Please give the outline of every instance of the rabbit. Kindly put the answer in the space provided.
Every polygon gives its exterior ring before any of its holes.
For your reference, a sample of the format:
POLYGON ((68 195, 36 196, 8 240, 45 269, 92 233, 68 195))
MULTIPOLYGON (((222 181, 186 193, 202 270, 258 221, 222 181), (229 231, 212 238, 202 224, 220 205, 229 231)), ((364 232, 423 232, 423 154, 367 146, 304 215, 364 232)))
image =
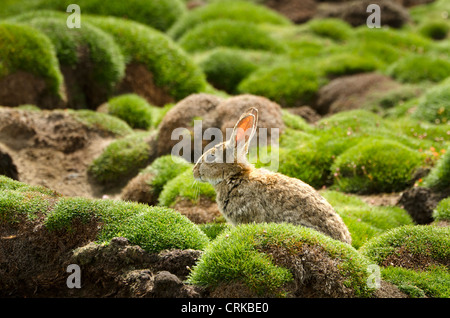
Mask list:
POLYGON ((212 184, 216 192, 216 200, 220 211, 228 222, 234 225, 252 223, 290 223, 311 228, 320 232, 336 240, 351 244, 351 236, 341 217, 336 213, 331 205, 312 187, 303 181, 261 168, 257 170, 246 158, 250 142, 256 131, 258 112, 256 108, 251 108, 242 114, 234 128, 230 139, 209 149, 198 159, 193 168, 193 175, 196 180, 212 184))

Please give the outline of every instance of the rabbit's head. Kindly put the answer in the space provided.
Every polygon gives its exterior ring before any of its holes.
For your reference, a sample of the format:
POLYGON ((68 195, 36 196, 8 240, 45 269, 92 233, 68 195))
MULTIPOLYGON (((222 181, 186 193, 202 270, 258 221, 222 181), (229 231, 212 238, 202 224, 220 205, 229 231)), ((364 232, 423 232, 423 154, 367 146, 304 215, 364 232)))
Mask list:
POLYGON ((256 108, 251 108, 244 112, 236 124, 231 135, 230 139, 213 147, 205 152, 198 160, 193 169, 194 176, 197 180, 210 183, 214 185, 219 183, 228 177, 242 173, 250 168, 251 166, 246 157, 248 152, 249 144, 256 131, 258 116, 258 112, 256 108))

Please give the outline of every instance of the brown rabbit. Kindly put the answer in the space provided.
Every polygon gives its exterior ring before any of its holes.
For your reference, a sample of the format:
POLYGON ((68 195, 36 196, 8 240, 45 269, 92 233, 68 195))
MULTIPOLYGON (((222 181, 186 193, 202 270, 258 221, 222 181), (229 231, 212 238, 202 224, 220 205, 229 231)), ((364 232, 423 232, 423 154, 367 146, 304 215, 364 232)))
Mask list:
POLYGON ((244 113, 238 121, 229 140, 219 144, 205 152, 198 160, 193 169, 194 177, 198 180, 211 183, 215 189, 218 206, 221 212, 230 223, 237 224, 271 222, 280 223, 285 222, 308 227, 323 233, 335 239, 351 244, 351 236, 345 224, 329 203, 313 188, 301 180, 263 169, 257 169, 249 163, 246 157, 248 150, 249 143, 256 131, 258 112, 254 107, 244 113))

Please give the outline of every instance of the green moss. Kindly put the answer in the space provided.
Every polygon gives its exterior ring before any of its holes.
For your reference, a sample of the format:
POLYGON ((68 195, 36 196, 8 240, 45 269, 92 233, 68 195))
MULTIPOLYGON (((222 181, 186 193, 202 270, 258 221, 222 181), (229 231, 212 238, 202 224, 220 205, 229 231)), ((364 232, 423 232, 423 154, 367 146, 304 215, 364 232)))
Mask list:
POLYGON ((330 18, 326 19, 314 19, 307 23, 310 29, 314 34, 324 37, 329 38, 336 41, 344 41, 348 39, 352 36, 352 28, 349 24, 342 20, 334 18, 330 18))
POLYGON ((398 81, 406 83, 418 83, 424 81, 439 82, 450 76, 450 63, 448 60, 426 55, 410 54, 394 63, 388 68, 387 73, 398 81))
POLYGON ((149 173, 153 175, 151 182, 152 188, 153 186, 155 192, 159 194, 167 183, 174 178, 186 171, 192 169, 193 165, 181 157, 169 155, 165 155, 157 158, 147 167, 141 173, 149 173))
POLYGON ((89 127, 93 129, 97 129, 119 136, 124 136, 129 134, 133 132, 132 128, 124 121, 118 118, 111 115, 90 110, 73 110, 69 109, 68 112, 72 114, 73 117, 89 127))
POLYGON ((199 65, 206 75, 208 82, 212 84, 216 88, 231 93, 235 93, 238 85, 242 80, 258 68, 257 64, 239 50, 224 48, 220 48, 212 51, 207 58, 203 59, 199 65))
POLYGON ((359 250, 361 254, 380 265, 383 265, 385 260, 389 257, 401 253, 410 257, 419 259, 424 258, 431 259, 439 263, 445 264, 450 257, 450 228, 430 226, 409 225, 396 228, 388 231, 379 236, 372 239, 362 246, 359 250))
POLYGON ((147 205, 116 200, 98 200, 79 197, 63 197, 57 194, 48 193, 44 188, 35 187, 4 177, 0 177, 0 185, 2 189, 0 193, 0 222, 26 222, 32 219, 41 218, 44 226, 50 231, 58 231, 63 235, 72 231, 75 223, 78 228, 82 224, 93 222, 97 224, 98 231, 96 239, 96 243, 107 243, 114 237, 126 237, 133 244, 139 245, 148 252, 155 253, 168 249, 203 249, 209 241, 207 237, 196 225, 174 210, 162 207, 151 207, 147 205))
POLYGON ((144 25, 132 21, 110 17, 90 17, 84 16, 85 19, 103 30, 111 34, 121 49, 127 63, 134 63, 143 64, 153 76, 155 84, 177 100, 181 99, 193 93, 197 93, 205 89, 206 81, 204 75, 200 69, 180 47, 164 34, 144 25))
POLYGON ((347 52, 365 58, 367 57, 372 63, 376 62, 377 67, 384 70, 386 66, 391 64, 395 62, 407 54, 399 48, 393 45, 386 43, 381 40, 374 40, 370 38, 361 39, 359 38, 353 39, 352 37, 352 41, 347 44, 346 46, 342 46, 341 49, 343 53, 347 52))
POLYGON ((328 77, 331 78, 337 77, 345 75, 350 75, 360 73, 364 73, 373 71, 380 67, 380 63, 372 56, 361 56, 356 54, 344 52, 321 58, 318 62, 318 67, 321 72, 328 77))
POLYGON ((270 51, 268 52, 282 53, 285 49, 282 43, 273 38, 257 25, 246 22, 221 19, 210 21, 200 24, 186 32, 177 42, 188 52, 194 52, 203 51, 219 47, 226 47, 270 51))
POLYGON ((89 174, 97 181, 104 184, 114 183, 131 177, 139 172, 139 170, 147 166, 150 160, 150 145, 146 142, 146 138, 149 136, 149 132, 138 132, 114 141, 107 146, 101 155, 92 162, 88 169, 89 174))
POLYGON ((415 32, 404 29, 400 30, 390 28, 386 28, 370 29, 365 26, 361 26, 355 29, 357 30, 355 32, 357 40, 365 41, 367 40, 379 42, 391 45, 401 50, 412 52, 427 52, 432 46, 432 42, 428 39, 421 36, 415 32))
POLYGON ((450 134, 446 134, 449 129, 446 125, 438 125, 416 119, 409 117, 402 117, 394 120, 386 120, 384 121, 392 132, 393 133, 402 136, 404 140, 408 139, 417 141, 417 146, 422 145, 422 150, 424 151, 433 147, 439 151, 445 151, 446 145, 450 140, 450 134))
POLYGON ((51 231, 71 231, 71 226, 75 220, 85 224, 91 221, 95 221, 101 224, 97 239, 97 243, 107 243, 114 237, 125 237, 133 244, 139 245, 148 252, 155 253, 168 249, 202 249, 208 242, 206 235, 194 224, 185 217, 173 210, 161 207, 151 207, 147 205, 116 200, 94 200, 83 198, 75 198, 67 197, 59 200, 44 220, 44 225, 51 231))
POLYGON ((377 128, 378 129, 383 127, 383 118, 367 110, 351 110, 334 114, 331 116, 321 119, 316 125, 319 130, 330 133, 335 133, 336 136, 342 137, 347 135, 350 136, 356 134, 361 134, 366 133, 373 129, 377 128))
POLYGON ((55 50, 49 38, 42 33, 28 26, 17 24, 1 22, 0 25, 0 78, 20 70, 28 72, 44 79, 50 92, 57 96, 62 97, 62 91, 63 77, 59 69, 59 65, 55 50))
POLYGON ((216 2, 213 2, 190 11, 179 19, 175 23, 167 33, 175 39, 179 38, 186 32, 199 24, 204 23, 208 21, 220 19, 227 19, 239 21, 249 22, 257 24, 266 23, 281 25, 289 25, 290 21, 283 16, 263 6, 243 1, 220 1, 216 2))
POLYGON ((204 183, 196 181, 193 176, 192 170, 188 169, 176 177, 167 182, 164 187, 158 199, 159 205, 170 207, 177 202, 176 201, 177 198, 185 198, 190 200, 193 202, 198 202, 200 196, 204 196, 214 200, 216 195, 215 191, 212 185, 208 183, 204 183))
POLYGON ((444 155, 440 158, 435 167, 433 167, 429 174, 424 178, 422 186, 430 188, 438 189, 439 190, 443 190, 450 187, 450 146, 446 150, 444 155))
MULTIPOLYGON (((303 117, 292 114, 292 113, 285 109, 282 109, 282 118, 285 125, 288 128, 294 129, 307 132, 312 130, 312 127, 303 117)), ((281 138, 283 138, 284 134, 283 134, 281 138)))
POLYGON ((82 28, 69 29, 65 27, 66 20, 65 16, 52 17, 46 16, 45 11, 41 18, 39 12, 32 17, 25 18, 21 21, 46 34, 50 39, 55 47, 60 64, 73 67, 78 65, 80 73, 82 71, 86 73, 84 81, 89 81, 94 84, 98 85, 98 89, 103 90, 110 94, 114 86, 123 78, 125 69, 124 58, 117 45, 109 34, 97 28, 85 21, 82 28), (87 65, 92 66, 87 70, 87 65))
POLYGON ((46 212, 51 205, 50 199, 55 197, 37 191, 33 191, 26 186, 24 186, 17 190, 4 190, 0 191, 0 222, 13 223, 23 221, 23 219, 30 220, 35 219, 38 215, 46 212))
POLYGON ((406 84, 392 89, 387 92, 379 92, 372 94, 370 99, 364 103, 363 102, 362 108, 384 115, 387 109, 403 104, 408 101, 416 98, 423 93, 423 88, 419 86, 410 84, 406 84))
POLYGON ((201 230, 207 235, 210 240, 212 240, 216 239, 218 235, 227 230, 231 228, 231 225, 225 222, 214 222, 212 223, 200 224, 198 225, 201 230))
POLYGON ((412 218, 405 210, 394 206, 373 206, 364 202, 364 201, 356 196, 346 194, 336 191, 327 190, 320 192, 333 207, 336 211, 343 219, 351 234, 352 240, 352 246, 358 249, 370 239, 396 227, 413 224, 412 218))
MULTIPOLYGON (((107 16, 112 16, 126 18, 149 25, 159 30, 167 30, 186 10, 184 3, 180 0, 160 0, 156 1, 136 0, 131 1, 109 0, 107 5, 101 0, 79 0, 75 3, 80 6, 81 10, 82 20, 84 14, 93 14, 107 16)), ((48 9, 66 12, 68 5, 73 3, 73 1, 67 0, 40 0, 26 5, 29 10, 48 9)), ((17 2, 14 6, 18 8, 8 8, 12 11, 24 12, 22 2, 17 2)))
POLYGON ((329 184, 329 178, 330 170, 333 160, 329 154, 324 154, 323 151, 319 151, 317 143, 311 142, 313 143, 308 142, 301 146, 292 149, 280 148, 279 151, 279 158, 280 162, 278 170, 282 174, 299 179, 318 189, 325 185, 329 184))
POLYGON ((247 93, 264 96, 276 102, 285 107, 292 107, 306 105, 313 101, 320 86, 321 81, 316 71, 310 68, 306 67, 301 63, 284 63, 269 67, 261 68, 253 73, 239 84, 238 91, 242 93, 247 93))
POLYGON ((337 157, 331 169, 335 179, 335 183, 338 188, 346 192, 369 193, 375 193, 399 191, 406 188, 410 183, 416 169, 420 167, 424 160, 423 156, 419 153, 395 141, 372 138, 368 138, 349 149, 337 157))
POLYGON ((349 245, 331 239, 309 228, 299 227, 288 224, 265 223, 238 226, 223 232, 206 248, 205 252, 191 273, 188 280, 192 284, 209 287, 213 289, 225 284, 242 283, 258 296, 266 296, 275 297, 286 296, 287 290, 286 285, 293 280, 291 269, 275 265, 273 256, 265 251, 286 253, 300 257, 308 246, 323 249, 327 255, 337 261, 340 274, 345 278, 344 285, 353 290, 357 296, 363 297, 370 295, 371 291, 367 287, 366 281, 367 277, 366 267, 368 263, 349 245))
POLYGON ((436 208, 433 212, 433 217, 436 221, 447 220, 445 221, 450 221, 450 198, 446 198, 446 199, 441 200, 438 204, 436 208))
POLYGON ((449 17, 444 14, 450 11, 450 3, 445 0, 436 0, 432 2, 425 5, 414 6, 409 9, 410 14, 413 20, 417 23, 425 20, 432 21, 444 21, 449 17))
POLYGON ((391 267, 382 268, 381 272, 382 274, 382 279, 396 285, 402 292, 406 293, 409 297, 414 298, 430 297, 435 298, 450 298, 450 273, 444 268, 437 267, 426 271, 416 271, 414 270, 389 266, 391 267))
MULTIPOLYGON (((447 131, 445 127, 419 122, 408 117, 401 117, 397 119, 384 119, 378 115, 366 110, 353 110, 351 111, 341 112, 321 120, 316 123, 317 131, 315 134, 324 139, 328 139, 330 143, 338 146, 354 145, 366 137, 371 137, 374 139, 387 139, 398 142, 417 151, 421 152, 434 147, 437 149, 443 147, 450 136, 447 136, 447 131)), ((433 153, 426 153, 427 157, 433 157, 433 153)), ((426 159, 426 162, 431 163, 432 159, 426 159)), ((342 153, 339 151, 334 153, 336 155, 342 153)))
POLYGON ((53 190, 47 188, 43 186, 33 186, 14 180, 2 175, 0 175, 0 190, 15 190, 19 192, 35 192, 43 194, 50 196, 59 196, 59 194, 53 190))
POLYGON ((128 123, 131 128, 138 129, 148 129, 155 126, 154 123, 154 108, 143 98, 138 95, 134 94, 125 94, 110 99, 108 102, 107 111, 109 114, 117 117, 123 120, 128 123))
POLYGON ((416 109, 411 116, 419 120, 426 120, 426 121, 438 124, 443 123, 448 123, 450 115, 450 79, 448 79, 439 84, 432 87, 428 89, 424 95, 420 98, 416 109))

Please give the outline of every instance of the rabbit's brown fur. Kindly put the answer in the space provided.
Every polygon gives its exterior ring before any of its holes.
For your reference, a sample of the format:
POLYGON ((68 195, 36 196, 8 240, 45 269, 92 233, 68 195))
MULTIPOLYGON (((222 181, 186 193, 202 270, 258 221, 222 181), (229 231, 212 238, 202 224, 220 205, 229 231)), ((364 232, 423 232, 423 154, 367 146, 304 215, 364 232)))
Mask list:
POLYGON ((215 188, 218 206, 221 212, 228 221, 233 224, 272 222, 278 223, 287 222, 312 228, 338 240, 351 244, 351 236, 345 224, 329 203, 313 188, 301 180, 263 169, 256 169, 245 158, 249 143, 256 129, 257 112, 254 108, 247 111, 236 124, 235 131, 229 140, 210 149, 198 160, 193 170, 194 176, 197 180, 210 182, 215 188), (246 132, 245 136, 239 133, 239 128, 246 132), (230 153, 233 158, 226 161, 230 153), (238 155, 240 149, 243 154, 238 155))

